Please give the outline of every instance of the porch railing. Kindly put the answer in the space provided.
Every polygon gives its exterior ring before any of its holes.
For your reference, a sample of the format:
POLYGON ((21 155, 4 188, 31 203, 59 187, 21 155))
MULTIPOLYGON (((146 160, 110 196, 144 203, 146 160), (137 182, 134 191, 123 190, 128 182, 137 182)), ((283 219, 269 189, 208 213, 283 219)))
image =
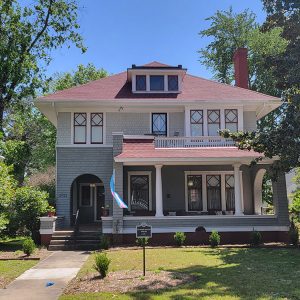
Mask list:
POLYGON ((219 136, 214 136, 192 137, 165 137, 157 136, 159 137, 155 137, 155 147, 158 148, 181 148, 204 147, 230 147, 235 146, 235 142, 231 139, 226 139, 219 136))

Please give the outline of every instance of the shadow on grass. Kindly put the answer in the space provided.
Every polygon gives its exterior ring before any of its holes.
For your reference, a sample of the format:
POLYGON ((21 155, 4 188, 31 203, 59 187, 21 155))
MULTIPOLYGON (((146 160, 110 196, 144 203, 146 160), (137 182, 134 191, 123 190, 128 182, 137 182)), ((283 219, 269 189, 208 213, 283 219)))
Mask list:
POLYGON ((154 295, 158 299, 193 300, 206 298, 208 299, 221 298, 225 297, 239 299, 257 299, 261 298, 274 299, 300 299, 300 287, 299 283, 300 269, 300 251, 296 249, 281 249, 281 251, 273 249, 209 249, 204 252, 208 259, 217 259, 217 264, 210 266, 199 264, 184 268, 169 271, 186 273, 193 276, 194 280, 182 285, 170 288, 152 291, 143 290, 127 293, 132 299, 145 300, 153 299, 154 295))
POLYGON ((13 251, 22 250, 22 246, 24 239, 25 238, 15 238, 13 239, 1 240, 0 243, 0 251, 7 251, 11 252, 13 251))

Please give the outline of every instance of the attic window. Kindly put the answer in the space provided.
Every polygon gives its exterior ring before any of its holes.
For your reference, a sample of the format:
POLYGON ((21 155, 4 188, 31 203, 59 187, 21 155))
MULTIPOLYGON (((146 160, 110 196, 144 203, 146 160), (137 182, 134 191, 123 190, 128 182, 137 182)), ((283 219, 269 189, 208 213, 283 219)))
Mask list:
POLYGON ((178 91, 178 76, 176 75, 168 75, 168 90, 171 91, 178 91))
POLYGON ((136 90, 139 91, 146 91, 146 75, 136 75, 136 90))
POLYGON ((150 90, 153 91, 164 91, 164 76, 162 75, 151 75, 150 78, 150 90))

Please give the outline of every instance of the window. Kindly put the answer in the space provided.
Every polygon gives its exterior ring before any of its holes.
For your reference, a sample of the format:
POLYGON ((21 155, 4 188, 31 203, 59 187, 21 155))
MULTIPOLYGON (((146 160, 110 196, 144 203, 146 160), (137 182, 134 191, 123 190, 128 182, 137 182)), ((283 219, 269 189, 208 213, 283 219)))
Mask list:
POLYGON ((151 75, 150 78, 150 90, 153 91, 164 91, 164 76, 162 75, 151 75))
POLYGON ((218 131, 220 128, 220 110, 209 110, 207 111, 208 129, 208 135, 211 136, 219 136, 218 131))
POLYGON ((146 75, 136 75, 136 90, 139 91, 146 91, 146 75))
POLYGON ((91 113, 91 144, 102 144, 103 142, 103 114, 101 113, 91 113))
POLYGON ((152 116, 152 133, 156 135, 160 135, 167 136, 167 114, 165 113, 153 113, 152 116))
POLYGON ((130 206, 131 210, 150 210, 149 200, 150 196, 149 189, 149 175, 130 175, 130 206))
POLYGON ((80 186, 80 206, 91 206, 91 197, 92 199, 91 193, 91 189, 90 184, 83 184, 81 185, 80 186))
POLYGON ((202 202, 202 176, 200 175, 188 175, 187 178, 188 199, 188 211, 200 211, 203 209, 202 202))
POLYGON ((176 75, 168 75, 168 91, 178 91, 178 76, 176 75))
POLYGON ((221 176, 219 175, 207 175, 207 202, 208 210, 222 210, 221 201, 221 176))
POLYGON ((237 132, 238 130, 238 110, 236 109, 225 109, 225 128, 231 130, 229 131, 237 132))
POLYGON ((79 144, 85 144, 86 142, 86 134, 87 118, 87 114, 85 113, 74 113, 74 143, 79 144))
POLYGON ((234 175, 225 175, 225 185, 226 203, 226 210, 229 211, 234 211, 235 209, 235 200, 234 183, 234 175))
POLYGON ((203 136, 203 110, 191 110, 190 113, 190 122, 191 132, 191 136, 203 136))

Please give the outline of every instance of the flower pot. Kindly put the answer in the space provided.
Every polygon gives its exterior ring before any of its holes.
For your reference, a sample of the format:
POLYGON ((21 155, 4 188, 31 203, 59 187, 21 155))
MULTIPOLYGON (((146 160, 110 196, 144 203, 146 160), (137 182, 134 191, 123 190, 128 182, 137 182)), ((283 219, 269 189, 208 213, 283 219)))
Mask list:
POLYGON ((102 208, 101 211, 102 213, 100 214, 104 217, 110 216, 109 215, 109 209, 106 208, 102 208))
POLYGON ((50 211, 47 213, 48 217, 52 217, 55 216, 55 212, 51 211, 50 211))

